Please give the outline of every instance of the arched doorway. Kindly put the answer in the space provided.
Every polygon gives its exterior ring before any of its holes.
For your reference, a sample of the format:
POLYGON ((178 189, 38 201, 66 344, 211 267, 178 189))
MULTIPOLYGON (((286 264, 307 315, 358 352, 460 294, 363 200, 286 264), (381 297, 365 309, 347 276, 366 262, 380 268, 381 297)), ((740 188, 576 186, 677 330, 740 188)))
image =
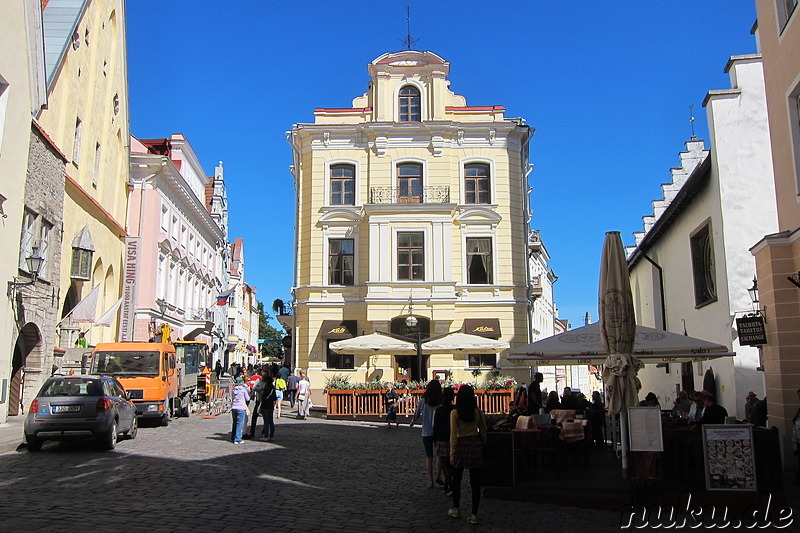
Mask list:
POLYGON ((9 390, 9 401, 8 416, 16 416, 25 412, 21 407, 25 400, 23 392, 25 387, 25 366, 31 353, 41 345, 41 337, 38 327, 32 323, 28 323, 23 327, 18 336, 15 345, 12 360, 11 380, 9 390))
MULTIPOLYGON (((426 379, 427 373, 427 366, 428 355, 422 355, 421 365, 418 361, 416 355, 395 355, 393 363, 395 376, 395 381, 422 381, 426 379)), ((427 339, 430 335, 430 319, 420 316, 415 316, 417 323, 414 327, 409 327, 405 322, 408 315, 393 318, 391 322, 391 333, 404 336, 414 340, 415 342, 419 339, 427 339)))

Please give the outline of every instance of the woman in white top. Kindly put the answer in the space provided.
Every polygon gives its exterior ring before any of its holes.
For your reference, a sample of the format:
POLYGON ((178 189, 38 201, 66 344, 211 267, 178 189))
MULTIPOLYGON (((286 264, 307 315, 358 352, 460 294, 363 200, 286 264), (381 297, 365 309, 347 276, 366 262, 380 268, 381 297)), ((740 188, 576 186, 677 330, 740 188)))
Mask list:
POLYGON ((301 378, 297 385, 298 412, 297 419, 306 419, 310 410, 310 383, 305 373, 301 371, 300 374, 301 378))

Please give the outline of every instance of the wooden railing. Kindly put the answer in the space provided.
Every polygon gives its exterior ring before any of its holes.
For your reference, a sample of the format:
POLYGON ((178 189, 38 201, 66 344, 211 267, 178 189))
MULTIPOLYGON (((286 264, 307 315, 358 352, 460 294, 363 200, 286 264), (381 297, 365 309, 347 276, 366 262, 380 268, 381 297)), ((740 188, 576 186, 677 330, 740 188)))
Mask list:
MULTIPOLYGON (((386 415, 383 390, 343 390, 331 389, 325 391, 327 400, 327 415, 332 416, 351 416, 355 418, 361 416, 370 417, 386 415)), ((498 414, 507 413, 509 409, 509 404, 513 399, 514 390, 509 390, 476 391, 478 406, 485 414, 498 414)), ((396 413, 402 416, 412 416, 415 410, 424 390, 413 390, 401 396, 396 413)))

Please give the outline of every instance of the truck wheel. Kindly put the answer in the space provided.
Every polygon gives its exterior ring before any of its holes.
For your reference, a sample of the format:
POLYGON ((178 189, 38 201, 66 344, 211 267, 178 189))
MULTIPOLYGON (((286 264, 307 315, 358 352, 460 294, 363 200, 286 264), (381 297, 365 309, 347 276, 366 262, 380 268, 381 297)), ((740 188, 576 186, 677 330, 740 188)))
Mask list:
POLYGON ((41 450, 43 444, 43 440, 30 436, 26 436, 26 447, 29 452, 37 452, 41 450))
POLYGON ((117 422, 118 421, 114 420, 111 427, 101 443, 104 450, 113 450, 116 446, 118 435, 118 429, 117 422))
POLYGON ((159 421, 161 426, 165 426, 164 427, 168 426, 170 421, 170 417, 169 412, 165 412, 164 414, 159 421))
POLYGON ((188 417, 190 416, 191 408, 191 398, 187 396, 181 404, 180 412, 180 416, 183 417, 188 417))

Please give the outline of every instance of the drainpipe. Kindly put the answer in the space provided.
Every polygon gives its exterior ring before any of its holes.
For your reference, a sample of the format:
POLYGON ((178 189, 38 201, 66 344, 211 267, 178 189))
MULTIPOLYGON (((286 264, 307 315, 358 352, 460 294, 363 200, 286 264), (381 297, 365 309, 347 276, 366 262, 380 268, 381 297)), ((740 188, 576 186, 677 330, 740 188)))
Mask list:
POLYGON ((643 258, 644 258, 652 265, 657 269, 659 277, 659 287, 661 310, 661 318, 662 322, 661 326, 663 330, 667 331, 666 322, 666 317, 665 296, 663 274, 663 268, 653 260, 644 252, 640 252, 643 258))

